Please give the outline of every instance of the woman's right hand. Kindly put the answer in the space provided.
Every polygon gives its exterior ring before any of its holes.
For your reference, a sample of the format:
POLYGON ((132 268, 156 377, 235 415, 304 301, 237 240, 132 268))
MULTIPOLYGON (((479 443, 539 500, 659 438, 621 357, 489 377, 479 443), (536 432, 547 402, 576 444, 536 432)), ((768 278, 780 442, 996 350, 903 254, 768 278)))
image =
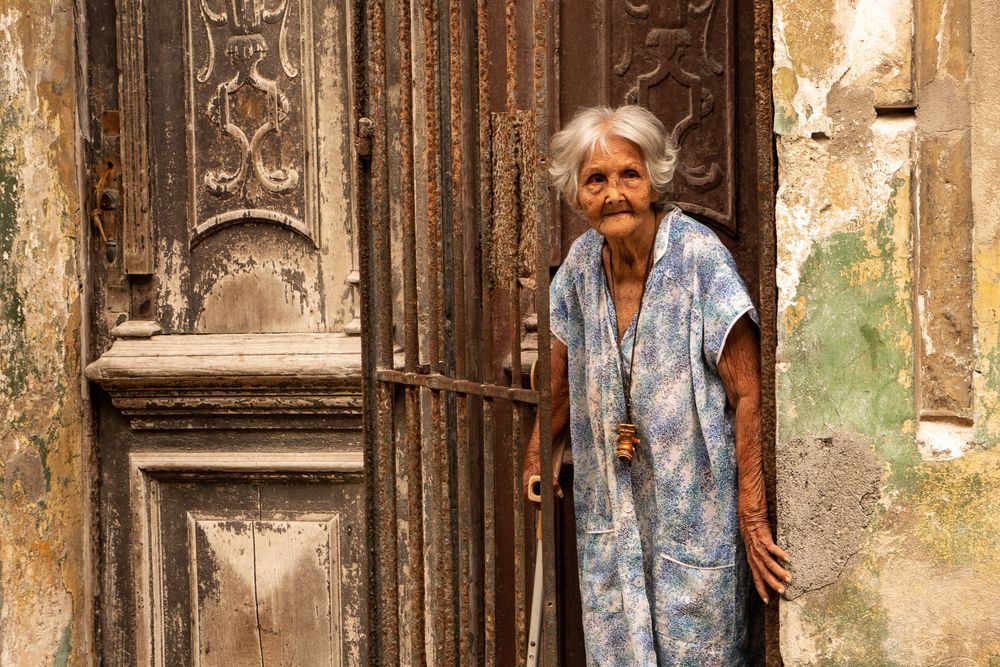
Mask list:
MULTIPOLYGON (((538 426, 536 420, 536 424, 524 455, 522 467, 522 481, 524 498, 528 499, 530 488, 530 481, 532 477, 541 477, 540 450, 538 435, 538 426)), ((552 485, 554 496, 562 498, 563 494, 557 478, 553 473, 552 481, 552 485)))
MULTIPOLYGON (((550 357, 551 381, 551 430, 553 437, 553 457, 561 461, 563 443, 566 441, 560 439, 568 430, 569 422, 568 350, 565 344, 556 337, 552 335, 550 357)), ((541 477, 539 425, 537 415, 522 463, 522 481, 524 498, 527 500, 531 477, 537 476, 541 477)), ((552 486, 555 497, 563 498, 563 493, 558 482, 558 466, 553 466, 552 486)), ((534 389, 534 366, 532 366, 531 383, 534 389)))

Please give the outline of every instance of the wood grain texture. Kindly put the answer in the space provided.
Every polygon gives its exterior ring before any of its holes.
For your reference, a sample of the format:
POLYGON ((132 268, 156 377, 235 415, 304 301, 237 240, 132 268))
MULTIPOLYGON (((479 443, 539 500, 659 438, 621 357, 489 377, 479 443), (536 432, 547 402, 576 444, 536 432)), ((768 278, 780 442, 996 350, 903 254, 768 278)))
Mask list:
POLYGON ((255 523, 255 569, 257 585, 257 605, 264 665, 284 667, 340 665, 341 661, 339 582, 340 559, 339 550, 339 516, 326 521, 260 521, 255 523))
POLYGON ((149 190, 149 155, 145 44, 145 0, 117 0, 117 35, 121 114, 123 121, 121 142, 123 203, 122 235, 124 248, 124 269, 127 274, 144 275, 153 273, 153 258, 149 190))
POLYGON ((196 593, 193 620, 197 662, 200 667, 263 666, 261 636, 257 618, 257 602, 255 572, 254 523, 245 521, 209 520, 194 521, 190 565, 196 593))

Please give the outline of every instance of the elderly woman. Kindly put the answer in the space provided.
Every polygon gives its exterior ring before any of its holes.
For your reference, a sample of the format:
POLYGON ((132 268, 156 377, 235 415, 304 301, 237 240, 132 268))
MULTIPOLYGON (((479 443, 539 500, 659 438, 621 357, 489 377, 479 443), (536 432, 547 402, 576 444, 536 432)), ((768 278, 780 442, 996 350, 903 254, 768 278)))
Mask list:
MULTIPOLYGON (((765 603, 772 588, 781 594, 790 576, 777 560, 787 563, 788 555, 773 542, 768 521, 760 448, 759 355, 754 307, 729 253, 709 229, 661 200, 674 171, 676 151, 662 123, 643 107, 586 108, 552 138, 550 173, 555 185, 592 228, 574 243, 551 285, 552 433, 570 431, 574 464, 574 490, 584 634, 590 665, 744 665, 747 568, 765 603)), ((539 473, 537 424, 525 458, 524 480, 539 473)))

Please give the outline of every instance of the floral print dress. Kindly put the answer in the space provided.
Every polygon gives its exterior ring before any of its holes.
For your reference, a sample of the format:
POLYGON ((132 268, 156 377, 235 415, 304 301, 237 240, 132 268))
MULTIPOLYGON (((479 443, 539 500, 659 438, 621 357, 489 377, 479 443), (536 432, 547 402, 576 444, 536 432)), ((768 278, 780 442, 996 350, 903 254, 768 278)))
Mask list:
POLYGON ((641 443, 631 464, 620 463, 615 456, 616 426, 626 416, 620 374, 628 369, 637 323, 634 318, 618 347, 616 316, 602 266, 603 237, 591 229, 575 242, 550 286, 551 332, 567 345, 576 524, 584 632, 588 664, 602 666, 742 666, 746 632, 744 620, 748 572, 737 524, 737 476, 733 417, 717 367, 728 332, 743 314, 758 318, 731 255, 710 230, 673 207, 664 214, 654 242, 654 255, 642 306, 632 388, 633 415, 641 443))

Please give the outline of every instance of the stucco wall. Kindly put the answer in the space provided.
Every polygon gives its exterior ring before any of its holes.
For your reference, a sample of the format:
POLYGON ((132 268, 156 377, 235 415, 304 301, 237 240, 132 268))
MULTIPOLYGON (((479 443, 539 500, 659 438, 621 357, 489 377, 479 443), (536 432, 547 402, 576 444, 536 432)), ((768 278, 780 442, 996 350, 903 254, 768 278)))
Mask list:
POLYGON ((1000 105, 997 100, 1000 89, 1000 42, 996 37, 1000 21, 1000 5, 988 0, 973 0, 971 10, 971 38, 974 57, 970 96, 971 119, 972 203, 974 221, 972 248, 976 288, 974 302, 979 353, 974 375, 974 405, 977 439, 991 446, 1000 445, 1000 132, 1000 105))
MULTIPOLYGON (((970 59, 969 14, 991 3, 948 0, 911 3, 886 0, 780 0, 774 5, 774 90, 779 176, 776 210, 779 291, 777 377, 779 538, 790 550, 796 581, 781 604, 781 652, 787 665, 1000 665, 1000 464, 998 408, 998 244, 997 208, 995 110, 984 100, 998 89, 993 58, 994 83, 980 91, 980 117, 975 114, 979 55, 970 59), (946 321, 952 328, 929 328, 916 299, 922 289, 938 297, 946 280, 948 297, 936 302, 931 323, 946 321), (964 396, 971 393, 972 411, 959 409, 964 396), (971 303, 971 327, 960 324, 971 303), (923 410, 930 403, 947 410, 923 410)), ((973 34, 996 35, 992 8, 972 24, 973 34)))
POLYGON ((85 642, 83 603, 84 508, 81 480, 81 403, 79 341, 81 302, 76 252, 81 230, 75 154, 77 142, 74 11, 72 0, 4 0, 0 5, 0 369, 0 665, 78 665, 85 642))

